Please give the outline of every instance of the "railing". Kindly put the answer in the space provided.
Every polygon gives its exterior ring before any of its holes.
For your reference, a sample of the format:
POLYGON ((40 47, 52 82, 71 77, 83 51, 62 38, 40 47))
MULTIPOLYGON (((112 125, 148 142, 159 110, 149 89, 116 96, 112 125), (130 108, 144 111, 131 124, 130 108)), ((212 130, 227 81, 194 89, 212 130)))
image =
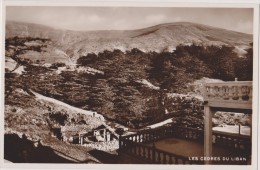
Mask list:
MULTIPOLYGON (((141 143, 137 143, 132 141, 128 139, 121 139, 120 141, 121 145, 121 150, 119 151, 138 157, 139 159, 143 159, 143 160, 148 163, 161 164, 193 164, 194 162, 190 160, 186 157, 172 153, 168 152, 155 148, 154 144, 153 146, 151 146, 145 145, 141 143), (125 147, 122 148, 122 145, 123 146, 125 147)), ((197 161, 196 164, 203 164, 203 162, 201 161, 197 161)))
POLYGON ((164 127, 160 128, 151 130, 147 130, 139 131, 138 133, 125 136, 122 138, 138 143, 144 143, 153 142, 157 140, 173 136, 175 132, 174 133, 174 128, 164 127))
POLYGON ((237 150, 241 150, 245 153, 249 153, 251 150, 251 141, 250 136, 238 135, 231 134, 227 134, 222 132, 213 132, 212 137, 214 146, 215 145, 225 147, 237 150))
POLYGON ((204 131, 202 130, 192 128, 184 127, 177 127, 176 126, 172 127, 174 130, 174 135, 171 137, 183 138, 181 139, 186 139, 199 142, 203 142, 204 138, 204 131))
POLYGON ((251 108, 252 106, 252 81, 235 81, 231 82, 225 82, 209 83, 205 84, 204 89, 204 93, 203 95, 204 101, 213 102, 219 102, 221 106, 223 102, 238 104, 244 104, 246 108, 251 108))
MULTIPOLYGON (((120 136, 119 141, 119 150, 126 153, 142 158, 149 162, 155 163, 170 164, 191 164, 195 163, 198 164, 202 164, 202 161, 198 161, 194 162, 190 160, 186 157, 172 153, 167 152, 151 146, 146 145, 143 143, 150 143, 166 138, 173 137, 191 140, 195 142, 203 143, 204 135, 204 131, 202 130, 184 127, 170 126, 171 127, 166 127, 150 130, 141 131, 138 133, 125 136, 120 136)), ((251 140, 249 136, 237 135, 228 134, 220 132, 213 132, 213 144, 217 146, 226 147, 226 148, 241 151, 246 155, 250 154, 251 150, 251 140)))

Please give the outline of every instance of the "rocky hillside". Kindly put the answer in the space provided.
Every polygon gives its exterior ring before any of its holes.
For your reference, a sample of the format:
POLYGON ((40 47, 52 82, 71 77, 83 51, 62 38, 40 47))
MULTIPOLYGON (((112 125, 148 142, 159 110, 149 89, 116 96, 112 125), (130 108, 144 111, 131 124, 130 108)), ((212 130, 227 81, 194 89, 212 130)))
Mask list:
POLYGON ((106 50, 112 51, 118 49, 124 52, 125 51, 137 48, 144 52, 153 51, 159 52, 164 51, 172 51, 180 44, 185 45, 196 44, 196 45, 211 46, 209 45, 220 46, 225 45, 235 47, 234 51, 242 56, 247 52, 244 50, 249 48, 252 41, 252 35, 232 31, 208 26, 204 25, 186 22, 181 22, 162 24, 142 29, 134 30, 123 30, 118 31, 114 30, 98 31, 81 31, 61 30, 55 29, 41 25, 8 21, 6 25, 6 38, 11 38, 16 36, 21 37, 37 37, 49 39, 53 42, 52 47, 61 52, 66 56, 72 58, 74 63, 78 57, 94 52, 97 53, 106 50))
POLYGON ((192 83, 205 77, 227 81, 237 80, 252 80, 253 54, 252 35, 221 29, 199 24, 183 22, 163 24, 147 28, 135 30, 109 31, 79 31, 59 30, 40 25, 14 22, 6 22, 6 72, 6 98, 14 90, 14 84, 25 90, 31 89, 39 93, 56 99, 77 107, 98 112, 108 119, 115 120, 127 126, 137 128, 161 121, 172 116, 176 110, 168 108, 169 114, 165 114, 165 107, 162 102, 167 93, 192 94, 197 95, 201 93, 200 82, 192 83), (18 73, 15 78, 8 77, 8 73, 18 73), (71 70, 66 64, 76 63, 71 70), (21 68, 16 72, 15 68, 21 68), (46 63, 51 64, 46 67, 46 63))
POLYGON ((4 116, 5 136, 5 151, 4 155, 5 159, 9 160, 16 163, 18 162, 29 163, 73 163, 77 162, 86 163, 98 163, 100 162, 88 153, 90 149, 89 147, 84 147, 76 145, 72 145, 61 141, 53 136, 52 128, 58 127, 62 125, 75 124, 80 124, 85 123, 86 128, 92 128, 103 123, 98 119, 93 117, 80 114, 75 114, 75 111, 48 101, 43 100, 21 89, 17 88, 5 99, 5 112, 4 116), (74 122, 70 121, 74 119, 74 122))

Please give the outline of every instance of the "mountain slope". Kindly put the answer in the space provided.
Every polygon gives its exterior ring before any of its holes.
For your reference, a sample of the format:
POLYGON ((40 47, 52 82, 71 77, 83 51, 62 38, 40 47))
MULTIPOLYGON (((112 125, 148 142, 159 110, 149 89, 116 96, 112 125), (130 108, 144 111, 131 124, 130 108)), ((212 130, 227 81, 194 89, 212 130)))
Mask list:
POLYGON ((193 44, 207 46, 213 45, 218 46, 225 45, 235 47, 239 52, 250 47, 250 44, 253 40, 253 35, 212 27, 200 24, 185 22, 181 22, 162 24, 142 29, 134 30, 116 30, 94 31, 80 31, 60 30, 36 24, 32 24, 8 21, 6 25, 6 38, 9 38, 17 36, 24 37, 38 37, 51 39, 54 43, 53 45, 66 53, 68 57, 76 59, 81 56, 94 52, 95 53, 101 52, 105 50, 113 51, 114 49, 118 49, 122 51, 130 50, 134 48, 137 48, 143 51, 173 51, 177 45, 184 44, 188 45, 193 44))

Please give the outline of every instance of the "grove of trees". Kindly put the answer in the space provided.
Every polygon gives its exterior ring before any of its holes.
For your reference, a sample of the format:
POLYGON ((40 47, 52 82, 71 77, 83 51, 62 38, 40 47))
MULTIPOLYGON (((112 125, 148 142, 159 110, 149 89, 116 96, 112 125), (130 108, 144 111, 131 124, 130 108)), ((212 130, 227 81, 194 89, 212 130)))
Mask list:
MULTIPOLYGON (((83 67, 87 66, 104 72, 104 75, 97 74, 93 75, 87 73, 74 71, 64 71, 60 74, 53 74, 52 70, 41 66, 34 66, 27 64, 26 71, 23 75, 6 75, 6 93, 13 90, 7 89, 19 81, 19 85, 65 102, 74 106, 89 110, 97 111, 102 114, 108 119, 114 120, 134 128, 142 127, 148 124, 155 123, 170 117, 179 112, 172 106, 168 102, 167 106, 171 113, 165 114, 165 105, 167 93, 188 93, 187 84, 203 77, 219 79, 226 81, 233 81, 236 77, 239 80, 252 80, 253 66, 253 52, 252 47, 247 50, 247 54, 243 57, 239 58, 235 52, 233 47, 225 46, 203 46, 193 45, 189 46, 179 45, 174 52, 143 52, 139 49, 123 52, 119 50, 109 51, 104 51, 97 54, 91 53, 85 56, 81 56, 77 61, 78 65, 83 67), (137 81, 138 80, 146 79, 154 85, 160 87, 160 90, 149 88, 137 81), (38 78, 40 74, 43 78, 38 78)), ((197 119, 202 120, 201 112, 199 109, 200 103, 196 102, 197 114, 193 114, 192 105, 187 103, 185 112, 180 120, 185 122, 191 122, 193 116, 197 119)), ((17 44, 17 40, 7 40, 8 46, 17 44)), ((52 68, 64 66, 64 63, 53 63, 52 68)), ((19 61, 19 55, 13 54, 16 61, 19 61)))

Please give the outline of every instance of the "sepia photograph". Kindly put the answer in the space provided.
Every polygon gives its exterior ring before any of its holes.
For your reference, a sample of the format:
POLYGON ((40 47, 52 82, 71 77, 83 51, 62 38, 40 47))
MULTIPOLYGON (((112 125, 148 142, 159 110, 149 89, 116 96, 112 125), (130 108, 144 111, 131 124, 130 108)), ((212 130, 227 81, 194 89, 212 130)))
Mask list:
POLYGON ((258 85, 258 73, 253 70, 257 63, 255 33, 255 6, 200 7, 184 6, 110 6, 94 6, 8 5, 4 5, 4 24, 3 91, 3 149, 4 165, 24 163, 63 164, 128 164, 197 165, 242 165, 251 166, 255 159, 254 149, 258 124, 253 124, 257 111, 253 107, 254 103, 258 103, 254 84, 258 85))

